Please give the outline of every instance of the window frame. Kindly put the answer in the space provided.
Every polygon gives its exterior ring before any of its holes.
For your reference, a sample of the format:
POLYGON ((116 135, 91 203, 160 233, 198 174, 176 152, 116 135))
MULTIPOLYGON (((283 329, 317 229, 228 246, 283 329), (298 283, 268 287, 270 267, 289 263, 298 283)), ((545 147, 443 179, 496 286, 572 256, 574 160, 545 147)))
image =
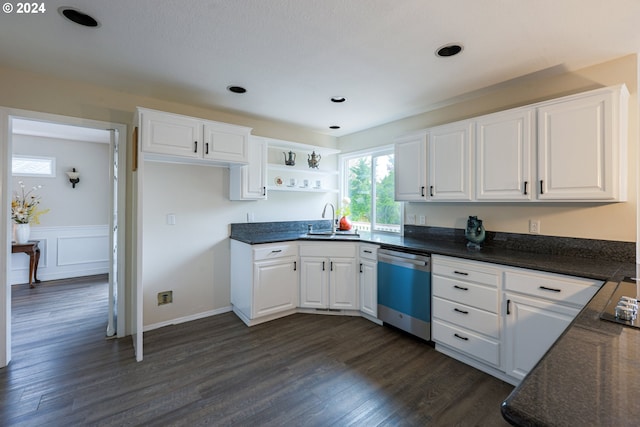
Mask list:
MULTIPOLYGON (((374 230, 374 224, 377 224, 375 204, 376 200, 375 157, 387 155, 395 153, 394 145, 385 145, 341 154, 338 156, 339 164, 339 189, 340 201, 349 195, 348 186, 348 176, 349 170, 346 166, 348 161, 362 157, 371 156, 371 180, 372 184, 371 193, 371 232, 380 233, 385 233, 404 236, 404 203, 399 201, 400 209, 400 217, 399 232, 374 230)), ((394 173, 396 172, 394 162, 394 173)), ((338 207, 342 207, 340 202, 338 207)))
POLYGON ((42 156, 26 155, 16 154, 12 154, 12 176, 23 177, 28 177, 51 178, 56 178, 56 157, 42 156), (14 172, 13 167, 13 159, 36 160, 48 160, 51 167, 51 173, 49 174, 28 173, 20 172, 14 172))

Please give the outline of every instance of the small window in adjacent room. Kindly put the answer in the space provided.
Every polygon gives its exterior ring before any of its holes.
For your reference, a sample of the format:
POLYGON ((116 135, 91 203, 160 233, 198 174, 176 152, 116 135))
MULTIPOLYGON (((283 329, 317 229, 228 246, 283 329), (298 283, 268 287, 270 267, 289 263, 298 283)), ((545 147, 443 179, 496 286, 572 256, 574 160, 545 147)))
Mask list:
POLYGON ((22 155, 13 155, 12 160, 12 175, 16 176, 56 177, 55 159, 56 158, 48 157, 24 156, 22 155))

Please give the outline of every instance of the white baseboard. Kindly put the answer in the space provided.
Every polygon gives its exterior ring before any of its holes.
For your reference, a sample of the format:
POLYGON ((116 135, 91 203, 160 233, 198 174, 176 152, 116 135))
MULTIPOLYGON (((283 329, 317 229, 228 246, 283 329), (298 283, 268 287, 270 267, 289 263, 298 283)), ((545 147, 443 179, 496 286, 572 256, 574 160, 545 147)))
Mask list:
POLYGON ((207 317, 221 314, 226 313, 232 311, 232 306, 221 308, 191 315, 153 324, 143 326, 143 332, 146 332, 163 327, 186 322, 196 320, 207 317))

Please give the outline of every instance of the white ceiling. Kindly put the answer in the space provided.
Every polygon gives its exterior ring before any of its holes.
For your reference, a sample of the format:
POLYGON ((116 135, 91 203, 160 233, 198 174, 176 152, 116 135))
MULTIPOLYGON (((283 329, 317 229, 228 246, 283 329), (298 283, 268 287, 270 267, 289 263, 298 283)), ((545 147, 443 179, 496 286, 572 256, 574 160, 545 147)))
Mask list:
POLYGON ((0 14, 0 65, 96 84, 136 94, 282 121, 336 136, 343 135, 432 109, 502 82, 550 70, 572 70, 640 51, 640 0, 187 0, 46 0, 46 13, 35 15, 0 14), (69 5, 95 17, 102 25, 95 30, 67 22, 56 9, 69 5), (433 51, 450 41, 464 44, 464 51, 456 57, 437 58, 433 51), (243 85, 249 92, 239 95, 226 91, 227 85, 243 85), (331 96, 346 96, 345 104, 330 103, 331 96), (341 125, 340 131, 330 131, 329 125, 341 125))

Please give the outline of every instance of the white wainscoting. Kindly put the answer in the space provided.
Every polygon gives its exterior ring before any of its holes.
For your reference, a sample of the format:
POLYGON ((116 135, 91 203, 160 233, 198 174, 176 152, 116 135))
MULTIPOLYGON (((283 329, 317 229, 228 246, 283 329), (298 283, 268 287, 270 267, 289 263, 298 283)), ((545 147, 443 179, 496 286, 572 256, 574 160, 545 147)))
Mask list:
MULTIPOLYGON (((43 281, 109 273, 109 225, 90 226, 42 227, 32 226, 30 240, 38 240, 41 253, 37 274, 39 280, 43 281)), ((11 256, 11 284, 29 283, 29 257, 23 253, 16 253, 11 256)))

